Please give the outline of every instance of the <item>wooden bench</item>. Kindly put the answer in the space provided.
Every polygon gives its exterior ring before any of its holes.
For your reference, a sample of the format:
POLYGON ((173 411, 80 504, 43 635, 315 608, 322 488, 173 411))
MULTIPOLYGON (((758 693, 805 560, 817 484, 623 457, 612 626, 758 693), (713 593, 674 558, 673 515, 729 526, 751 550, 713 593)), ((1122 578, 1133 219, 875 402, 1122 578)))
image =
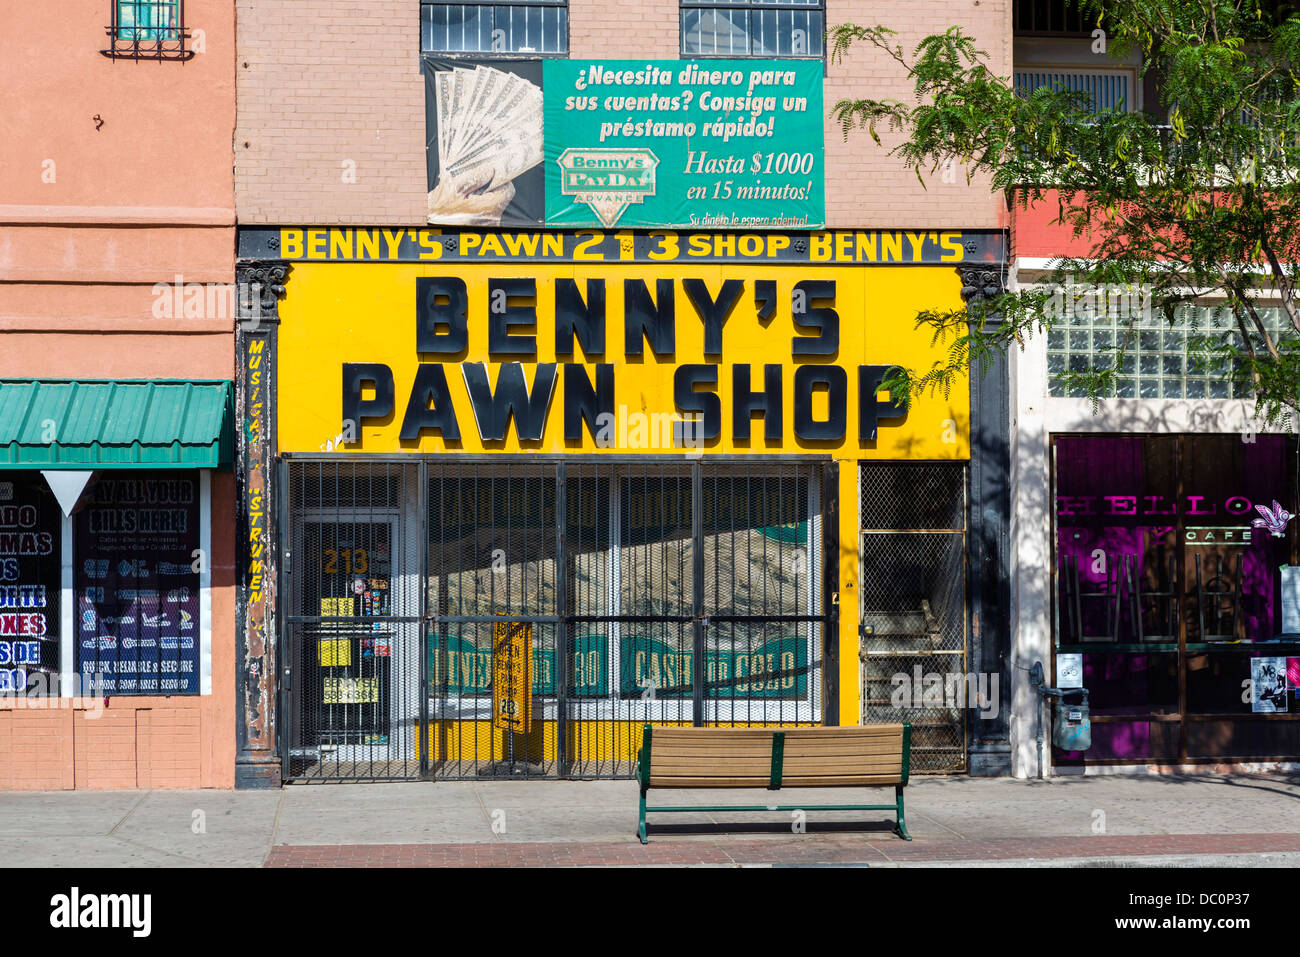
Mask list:
POLYGON ((643 727, 643 743, 637 760, 640 789, 639 839, 647 844, 646 813, 825 810, 895 811, 897 835, 911 841, 905 826, 903 789, 909 780, 911 724, 876 725, 859 727, 759 728, 705 728, 653 727, 648 724, 643 727), (859 804, 711 806, 646 806, 647 792, 653 788, 768 788, 870 787, 894 786, 894 804, 864 805, 859 804))

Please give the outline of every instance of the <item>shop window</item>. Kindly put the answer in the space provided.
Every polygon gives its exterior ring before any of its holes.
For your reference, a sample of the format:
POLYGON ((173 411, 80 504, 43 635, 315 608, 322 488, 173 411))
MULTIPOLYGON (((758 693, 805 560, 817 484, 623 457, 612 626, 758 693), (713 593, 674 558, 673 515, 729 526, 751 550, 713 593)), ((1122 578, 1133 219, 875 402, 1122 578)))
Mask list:
POLYGON ((1089 691, 1094 721, 1093 746, 1086 754, 1058 754, 1058 760, 1177 760, 1294 755, 1300 752, 1300 702, 1300 577, 1295 575, 1296 443, 1286 436, 1285 435, 1065 436, 1054 439, 1056 557, 1054 597, 1057 675, 1076 673, 1089 691))
POLYGON ((681 52, 685 56, 741 58, 748 57, 821 58, 824 50, 825 0, 735 0, 728 2, 713 0, 680 0, 681 52))
POLYGON ((88 493, 85 503, 74 515, 73 582, 75 600, 74 619, 77 670, 84 685, 102 689, 103 695, 196 695, 200 693, 201 616, 200 609, 202 555, 200 551, 200 480, 195 472, 151 471, 101 474, 88 493))
POLYGON ((822 463, 757 462, 740 465, 647 459, 613 462, 592 456, 558 462, 506 455, 490 460, 445 455, 398 465, 357 461, 289 463, 285 659, 291 663, 289 757, 292 776, 402 777, 423 761, 440 777, 547 773, 552 766, 591 776, 629 775, 643 722, 811 723, 820 719, 825 632, 821 502, 825 480, 822 463), (522 732, 501 728, 503 702, 523 708, 522 732), (525 706, 500 691, 530 686, 525 706))
POLYGON ((478 56, 509 55, 566 56, 569 48, 568 0, 507 0, 494 3, 421 3, 421 49, 422 53, 471 54, 478 56))
POLYGON ((108 48, 100 52, 113 58, 167 60, 187 60, 193 57, 194 51, 186 48, 190 35, 185 26, 183 0, 113 0, 111 11, 112 21, 107 30, 110 42, 108 48))
MULTIPOLYGON (((1130 328, 1125 318, 1143 305, 1129 293, 1120 291, 1084 294, 1066 290, 1052 308, 1058 318, 1054 329, 1048 333, 1047 356, 1050 395, 1056 397, 1082 397, 1082 392, 1068 390, 1061 377, 1063 372, 1110 368, 1121 361, 1112 397, 1127 398, 1225 399, 1250 397, 1250 388, 1198 363, 1188 350, 1197 336, 1211 336, 1239 349, 1246 349, 1230 311, 1222 307, 1202 304, 1181 306, 1174 310, 1172 323, 1163 315, 1149 311, 1130 328), (1124 352, 1122 360, 1115 354, 1120 346, 1124 352)), ((1266 330, 1277 341, 1293 337, 1288 320, 1280 306, 1258 309, 1266 330)))
POLYGON ((61 509, 41 477, 37 473, 6 473, 0 480, 0 700, 11 697, 58 697, 61 581, 61 509))

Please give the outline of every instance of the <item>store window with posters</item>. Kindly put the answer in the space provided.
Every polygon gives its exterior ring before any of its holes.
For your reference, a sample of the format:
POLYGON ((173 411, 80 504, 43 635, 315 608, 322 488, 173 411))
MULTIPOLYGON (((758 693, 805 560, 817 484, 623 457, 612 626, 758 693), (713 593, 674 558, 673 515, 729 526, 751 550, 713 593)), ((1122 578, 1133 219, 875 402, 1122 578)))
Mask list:
POLYGON ((1092 710, 1092 747, 1086 752, 1056 752, 1056 763, 1289 758, 1300 754, 1300 717, 1296 691, 1300 672, 1300 582, 1294 514, 1297 509, 1296 442, 1286 435, 1055 436, 1053 443, 1056 541, 1054 622, 1057 684, 1088 688, 1092 710))
POLYGON ((0 696, 58 696, 60 617, 61 513, 57 502, 38 472, 13 472, 0 479, 0 696))
POLYGON ((73 516, 73 577, 75 597, 76 667, 83 683, 90 682, 106 695, 188 695, 200 693, 200 578, 204 563, 200 538, 200 475, 192 470, 117 472, 102 474, 86 492, 81 506, 73 516))

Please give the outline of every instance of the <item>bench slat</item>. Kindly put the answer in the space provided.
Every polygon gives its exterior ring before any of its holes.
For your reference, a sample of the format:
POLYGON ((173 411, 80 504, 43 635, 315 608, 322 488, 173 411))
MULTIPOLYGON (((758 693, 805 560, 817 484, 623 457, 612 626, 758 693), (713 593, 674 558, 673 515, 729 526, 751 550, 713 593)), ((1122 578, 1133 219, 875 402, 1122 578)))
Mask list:
MULTIPOLYGON (((729 777, 678 777, 658 778, 651 776, 651 787, 664 788, 758 788, 766 786, 767 776, 744 779, 729 777)), ((868 787, 892 785, 898 783, 899 775, 860 775, 856 776, 812 776, 786 780, 785 787, 868 787)))
POLYGON ((746 728, 674 727, 668 728, 656 726, 653 733, 655 742, 682 739, 696 739, 714 736, 724 739, 738 740, 748 737, 760 738, 769 737, 775 731, 781 731, 789 737, 819 737, 853 739, 879 737, 898 737, 902 731, 902 724, 841 727, 756 727, 746 728))
MULTIPOLYGON (((824 751, 865 752, 887 750, 901 751, 901 738, 897 736, 891 739, 855 739, 826 737, 818 739, 785 737, 786 747, 814 752, 824 751)), ((654 740, 654 750, 693 752, 703 751, 760 752, 765 748, 770 751, 773 735, 769 733, 763 740, 730 741, 715 739, 695 741, 664 741, 654 740)))
MULTIPOLYGON (((652 773, 670 770, 702 768, 718 771, 743 770, 763 771, 770 774, 770 756, 741 757, 728 755, 708 758, 687 758, 667 756, 653 760, 651 767, 652 773)), ((837 769, 858 770, 865 768, 898 768, 901 772, 901 755, 869 757, 857 756, 842 757, 798 756, 785 760, 784 764, 787 774, 793 770, 818 769, 833 770, 837 769)))

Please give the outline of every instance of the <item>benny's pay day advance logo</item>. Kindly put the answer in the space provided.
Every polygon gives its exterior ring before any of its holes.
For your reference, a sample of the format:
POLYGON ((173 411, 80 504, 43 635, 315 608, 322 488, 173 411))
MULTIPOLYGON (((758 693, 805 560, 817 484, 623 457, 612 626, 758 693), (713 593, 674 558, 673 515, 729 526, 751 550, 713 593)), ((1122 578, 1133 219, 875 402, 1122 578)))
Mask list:
POLYGON ((568 148, 557 158, 561 179, 561 192, 590 207, 606 228, 613 227, 629 204, 642 204, 646 197, 656 195, 655 171, 659 163, 657 156, 649 149, 590 148, 568 148))

